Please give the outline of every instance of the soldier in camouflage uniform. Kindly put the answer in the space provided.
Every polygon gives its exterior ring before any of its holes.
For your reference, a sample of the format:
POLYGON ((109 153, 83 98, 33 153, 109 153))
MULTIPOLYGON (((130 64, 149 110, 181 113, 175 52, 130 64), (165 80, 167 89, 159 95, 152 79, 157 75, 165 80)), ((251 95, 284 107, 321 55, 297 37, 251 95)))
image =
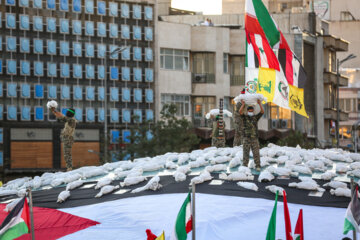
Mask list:
MULTIPOLYGON (((236 104, 234 115, 235 133, 234 137, 233 146, 239 146, 243 144, 244 128, 243 122, 240 113, 240 109, 242 105, 241 101, 236 104)), ((245 94, 245 90, 244 88, 241 92, 241 94, 245 94)))
POLYGON ((240 109, 242 105, 239 101, 236 105, 235 113, 234 114, 235 132, 233 144, 234 147, 242 145, 243 138, 244 132, 244 126, 240 113, 240 109))
POLYGON ((245 103, 242 99, 242 105, 240 109, 241 115, 243 120, 245 131, 244 130, 243 151, 243 165, 248 167, 250 149, 252 150, 257 172, 258 171, 260 171, 260 158, 259 147, 260 149, 258 138, 258 127, 257 125, 259 120, 264 113, 264 109, 263 108, 260 100, 257 101, 260 107, 261 111, 256 115, 254 115, 254 108, 250 106, 247 108, 248 112, 245 116, 243 111, 245 107, 245 103))
POLYGON ((61 112, 57 112, 54 107, 51 110, 52 112, 56 117, 58 119, 62 122, 66 122, 64 128, 61 133, 60 137, 62 142, 63 142, 64 152, 64 158, 66 163, 67 171, 71 171, 72 169, 72 146, 74 142, 74 136, 76 124, 76 121, 74 117, 75 113, 75 110, 71 108, 67 109, 66 116, 64 116, 61 112))
POLYGON ((219 133, 218 129, 219 121, 218 123, 219 118, 218 114, 213 122, 212 133, 211 135, 212 139, 212 146, 214 146, 218 148, 223 147, 225 147, 225 122, 223 123, 224 125, 224 139, 218 139, 219 133))

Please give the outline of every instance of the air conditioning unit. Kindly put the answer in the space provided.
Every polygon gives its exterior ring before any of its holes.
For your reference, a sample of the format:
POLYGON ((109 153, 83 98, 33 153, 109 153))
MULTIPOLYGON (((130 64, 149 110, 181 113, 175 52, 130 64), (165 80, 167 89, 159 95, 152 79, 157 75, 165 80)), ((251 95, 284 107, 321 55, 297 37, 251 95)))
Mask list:
POLYGON ((280 128, 288 128, 288 120, 287 119, 284 119, 280 120, 280 128))
POLYGON ((278 127, 278 120, 276 119, 272 119, 271 122, 271 129, 277 129, 278 127))
POLYGON ((194 82, 197 83, 205 83, 206 81, 206 74, 194 74, 194 82))

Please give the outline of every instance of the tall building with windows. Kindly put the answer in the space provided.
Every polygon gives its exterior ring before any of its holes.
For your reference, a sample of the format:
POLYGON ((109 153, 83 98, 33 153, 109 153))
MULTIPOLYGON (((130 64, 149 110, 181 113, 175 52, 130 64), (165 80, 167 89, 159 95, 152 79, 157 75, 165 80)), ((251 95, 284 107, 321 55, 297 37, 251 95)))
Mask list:
POLYGON ((47 100, 58 100, 60 110, 64 113, 68 107, 75 108, 76 113, 75 117, 78 122, 73 150, 74 167, 97 164, 104 150, 104 133, 108 132, 110 145, 122 139, 127 142, 130 129, 143 121, 154 119, 154 58, 156 10, 155 0, 142 1, 134 0, 129 1, 97 0, 0 0, 0 134, 0 163, 8 170, 41 168, 46 169, 58 169, 65 166, 59 137, 62 125, 58 123, 46 107, 47 100), (121 46, 126 48, 119 52, 121 46))

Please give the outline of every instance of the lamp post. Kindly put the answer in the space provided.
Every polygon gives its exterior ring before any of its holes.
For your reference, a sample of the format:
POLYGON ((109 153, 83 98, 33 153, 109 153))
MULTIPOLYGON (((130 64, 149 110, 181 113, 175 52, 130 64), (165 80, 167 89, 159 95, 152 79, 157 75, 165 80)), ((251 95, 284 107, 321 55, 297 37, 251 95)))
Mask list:
POLYGON ((116 48, 105 57, 104 68, 105 68, 104 85, 105 90, 104 109, 104 116, 105 114, 104 125, 104 162, 108 162, 108 156, 107 152, 108 148, 108 123, 107 114, 108 110, 107 101, 107 62, 108 58, 117 53, 119 53, 130 47, 126 46, 122 46, 116 48))
POLYGON ((337 59, 337 93, 337 112, 336 129, 336 147, 339 148, 339 124, 340 120, 339 97, 339 85, 340 77, 339 68, 341 64, 349 60, 356 58, 356 56, 352 54, 350 54, 344 59, 340 61, 341 60, 337 59))

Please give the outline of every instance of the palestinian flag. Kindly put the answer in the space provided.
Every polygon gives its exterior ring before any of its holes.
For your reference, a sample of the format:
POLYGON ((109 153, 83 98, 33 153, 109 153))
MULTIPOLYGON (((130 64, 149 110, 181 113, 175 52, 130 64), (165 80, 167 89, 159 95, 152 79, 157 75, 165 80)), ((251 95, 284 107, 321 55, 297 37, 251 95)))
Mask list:
POLYGON ((266 240, 275 240, 276 238, 276 216, 277 208, 278 192, 276 194, 275 200, 275 204, 272 213, 269 223, 266 238, 266 240))
POLYGON ((358 187, 357 185, 355 192, 352 197, 351 201, 348 206, 345 217, 344 228, 343 233, 346 234, 350 231, 352 230, 358 232, 360 232, 360 202, 358 198, 358 187))
POLYGON ((299 214, 296 225, 294 232, 294 239, 297 240, 304 240, 303 222, 303 212, 301 208, 299 214))
POLYGON ((175 227, 171 240, 185 240, 187 239, 187 235, 192 229, 192 225, 191 204, 191 197, 190 192, 189 192, 177 216, 176 220, 175 227))
POLYGON ((7 216, 2 223, 0 227, 0 240, 11 240, 19 237, 29 232, 30 228, 30 223, 29 210, 27 200, 25 196, 22 200, 20 200, 14 208, 7 216))
POLYGON ((287 192, 283 191, 283 197, 284 211, 285 229, 286 240, 293 240, 292 236, 291 223, 290 219, 288 206, 287 202, 286 193, 287 192))

